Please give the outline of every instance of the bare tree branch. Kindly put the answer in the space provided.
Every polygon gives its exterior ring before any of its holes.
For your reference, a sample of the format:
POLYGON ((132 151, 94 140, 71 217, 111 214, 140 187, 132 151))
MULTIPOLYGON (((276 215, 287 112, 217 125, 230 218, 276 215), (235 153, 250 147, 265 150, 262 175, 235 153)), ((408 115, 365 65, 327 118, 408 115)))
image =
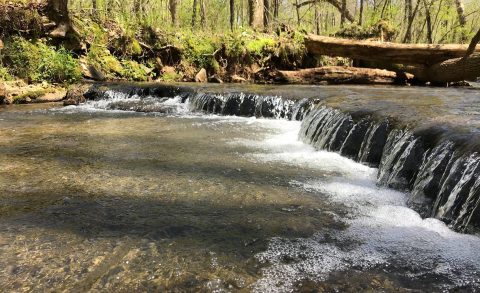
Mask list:
MULTIPOLYGON (((342 9, 342 4, 340 1, 336 0, 322 0, 330 4, 336 8, 345 17, 348 21, 353 22, 355 21, 355 19, 348 9, 342 9)), ((306 0, 306 1, 297 4, 293 4, 298 8, 323 1, 321 0, 306 0)))
POLYGON ((463 57, 466 58, 472 54, 475 50, 476 49, 476 45, 480 42, 480 29, 472 39, 470 43, 465 56, 463 57))

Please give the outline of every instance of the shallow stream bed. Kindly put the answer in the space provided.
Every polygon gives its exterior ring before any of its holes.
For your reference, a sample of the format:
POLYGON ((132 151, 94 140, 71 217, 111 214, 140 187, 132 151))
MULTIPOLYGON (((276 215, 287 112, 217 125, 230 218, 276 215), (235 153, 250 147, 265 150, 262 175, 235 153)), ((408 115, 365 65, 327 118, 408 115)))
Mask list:
POLYGON ((423 219, 414 211, 406 207, 406 193, 376 186, 377 169, 365 166, 331 152, 319 151, 299 141, 300 121, 211 115, 193 112, 177 98, 158 101, 170 107, 167 113, 141 113, 105 109, 103 102, 90 102, 78 107, 60 107, 56 105, 26 105, 0 109, 0 288, 5 292, 34 291, 93 291, 127 292, 142 291, 205 292, 353 292, 368 291, 405 292, 420 291, 480 290, 480 240, 478 236, 455 233, 437 219, 423 219))

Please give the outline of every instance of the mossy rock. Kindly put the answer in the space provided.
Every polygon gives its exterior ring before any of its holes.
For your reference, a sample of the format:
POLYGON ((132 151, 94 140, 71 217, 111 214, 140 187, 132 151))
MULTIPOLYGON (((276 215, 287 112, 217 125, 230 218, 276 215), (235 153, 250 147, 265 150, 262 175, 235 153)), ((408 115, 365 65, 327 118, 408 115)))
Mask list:
POLYGON ((116 55, 121 56, 129 57, 133 57, 142 55, 142 48, 139 41, 133 37, 126 36, 122 36, 114 41, 113 44, 112 49, 116 55))
POLYGON ((22 104, 29 103, 36 99, 49 93, 51 93, 55 92, 55 89, 51 88, 47 88, 45 89, 37 89, 25 92, 25 93, 13 97, 13 103, 16 104, 22 104))
POLYGON ((128 79, 128 80, 141 81, 147 81, 151 74, 153 70, 147 67, 146 66, 135 61, 129 60, 123 60, 122 63, 123 68, 122 77, 128 79))

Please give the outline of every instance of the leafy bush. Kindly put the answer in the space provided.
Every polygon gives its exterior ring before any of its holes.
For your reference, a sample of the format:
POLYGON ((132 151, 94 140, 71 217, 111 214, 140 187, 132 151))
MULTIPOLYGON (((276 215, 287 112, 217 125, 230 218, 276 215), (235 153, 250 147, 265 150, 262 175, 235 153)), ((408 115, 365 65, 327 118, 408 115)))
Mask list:
POLYGON ((81 78, 81 73, 78 61, 74 58, 70 52, 62 47, 58 49, 54 47, 48 46, 44 43, 40 41, 28 41, 20 37, 16 37, 6 44, 5 57, 7 63, 11 69, 11 73, 21 78, 27 79, 30 82, 34 82, 47 81, 55 83, 73 83, 81 78))
POLYGON ((220 43, 218 39, 214 36, 199 35, 195 35, 190 33, 185 33, 181 41, 181 46, 182 44, 184 58, 199 68, 211 69, 213 66, 212 62, 214 59, 213 54, 217 48, 220 48, 220 43))
POLYGON ((125 60, 123 61, 122 62, 123 68, 122 77, 123 77, 129 80, 140 81, 147 81, 150 74, 151 70, 145 66, 134 61, 129 60, 125 60))
POLYGON ((273 52, 274 48, 275 47, 277 43, 276 42, 273 38, 269 37, 260 37, 250 40, 249 39, 246 43, 246 47, 248 51, 251 55, 262 56, 266 55, 266 53, 270 53, 273 52))
POLYGON ((13 78, 9 72, 8 69, 0 65, 0 81, 9 81, 13 80, 13 78))

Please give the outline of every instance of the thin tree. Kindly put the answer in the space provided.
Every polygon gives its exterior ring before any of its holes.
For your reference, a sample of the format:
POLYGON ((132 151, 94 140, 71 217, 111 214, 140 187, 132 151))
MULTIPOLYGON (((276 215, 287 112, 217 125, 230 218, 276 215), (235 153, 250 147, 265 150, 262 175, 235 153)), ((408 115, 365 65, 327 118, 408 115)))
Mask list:
POLYGON ((340 26, 343 27, 344 27, 345 22, 345 18, 347 7, 347 5, 346 0, 342 0, 341 13, 341 19, 340 26))
POLYGON ((194 27, 195 27, 197 15, 197 4, 198 6, 197 0, 193 0, 192 15, 191 26, 194 27))
POLYGON ((205 28, 207 24, 206 13, 206 6, 205 1, 207 0, 200 0, 200 20, 202 28, 205 28))
POLYGON ((169 0, 169 8, 172 24, 174 27, 177 26, 177 0, 169 0))
POLYGON ((425 9, 425 14, 427 30, 427 39, 430 44, 433 43, 433 38, 431 14, 430 9, 432 4, 427 2, 427 0, 423 0, 424 5, 425 9))
POLYGON ((278 18, 279 14, 279 1, 281 0, 273 0, 273 15, 275 22, 278 18))
MULTIPOLYGON (((420 0, 418 1, 417 2, 415 8, 412 12, 409 12, 409 14, 407 28, 403 41, 403 43, 407 43, 411 41, 412 35, 412 26, 415 18, 418 11, 419 6, 421 2, 420 0)), ((411 1, 413 0, 408 0, 410 3, 411 5, 411 1)))
POLYGON ((460 40, 461 38, 461 42, 463 42, 467 40, 467 36, 465 30, 463 29, 466 25, 467 23, 464 6, 462 0, 455 0, 455 3, 458 16, 459 24, 462 29, 460 30, 461 35, 460 40))
POLYGON ((92 14, 94 17, 98 17, 98 5, 97 0, 92 0, 92 14))
POLYGON ((314 5, 314 15, 315 29, 315 33, 318 35, 320 35, 320 17, 318 8, 318 4, 316 2, 314 5))
POLYGON ((466 25, 467 21, 465 14, 464 6, 462 0, 455 0, 455 4, 458 16, 459 24, 463 27, 466 25))
POLYGON ((233 33, 234 28, 235 18, 235 0, 229 0, 230 11, 230 28, 233 33))
POLYGON ((299 27, 301 19, 300 18, 300 10, 301 4, 298 3, 298 0, 295 0, 296 11, 297 19, 297 24, 299 27))
POLYGON ((359 25, 361 26, 363 23, 363 18, 364 4, 364 0, 360 0, 359 18, 359 25))
POLYGON ((270 1, 268 0, 263 0, 263 24, 265 29, 268 30, 270 23, 270 1))

